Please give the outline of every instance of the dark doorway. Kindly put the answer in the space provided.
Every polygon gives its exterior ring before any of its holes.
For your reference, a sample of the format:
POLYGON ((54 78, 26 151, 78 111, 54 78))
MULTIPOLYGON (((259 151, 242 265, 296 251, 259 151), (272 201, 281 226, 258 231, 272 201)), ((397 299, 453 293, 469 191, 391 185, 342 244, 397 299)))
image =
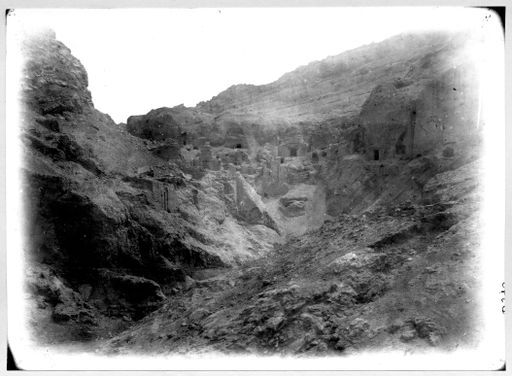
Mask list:
POLYGON ((237 144, 236 144, 235 148, 237 149, 241 149, 242 147, 243 146, 239 143, 237 144))
POLYGON ((355 153, 360 153, 364 152, 364 145, 365 147, 363 130, 362 129, 358 129, 358 130, 354 135, 354 137, 352 143, 352 152, 355 153))
POLYGON ((292 147, 291 149, 290 147, 290 156, 292 157, 296 157, 297 155, 297 148, 292 147))
POLYGON ((398 155, 402 155, 406 153, 406 149, 405 145, 401 144, 397 144, 396 147, 396 154, 398 155))
POLYGON ((406 147, 404 144, 404 140, 406 133, 407 132, 403 132, 399 137, 395 145, 395 153, 398 155, 402 155, 406 153, 406 147))
POLYGON ((317 153, 315 152, 313 152, 312 155, 312 161, 314 162, 318 162, 319 158, 317 153))
POLYGON ((373 159, 375 160, 379 160, 380 155, 379 154, 379 150, 377 149, 375 149, 373 155, 373 159))

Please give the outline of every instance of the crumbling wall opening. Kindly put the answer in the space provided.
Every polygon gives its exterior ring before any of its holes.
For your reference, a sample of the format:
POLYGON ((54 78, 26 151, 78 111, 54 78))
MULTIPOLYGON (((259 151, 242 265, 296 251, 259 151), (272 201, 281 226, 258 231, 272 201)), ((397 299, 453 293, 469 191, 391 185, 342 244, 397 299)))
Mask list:
POLYGON ((352 142, 352 152, 355 153, 364 153, 365 151, 365 147, 364 130, 359 125, 357 132, 354 134, 352 142))
POLYGON ((292 157, 296 157, 297 155, 297 148, 295 147, 291 147, 290 150, 290 156, 292 157))
POLYGON ((235 145, 235 149, 241 149, 242 148, 242 144, 238 143, 235 145))
POLYGON ((399 137, 395 145, 395 153, 398 155, 402 155, 406 154, 406 145, 404 145, 404 140, 406 133, 406 131, 404 131, 399 137))
POLYGON ((380 158, 380 153, 378 149, 374 149, 373 154, 373 159, 375 160, 379 160, 380 158))

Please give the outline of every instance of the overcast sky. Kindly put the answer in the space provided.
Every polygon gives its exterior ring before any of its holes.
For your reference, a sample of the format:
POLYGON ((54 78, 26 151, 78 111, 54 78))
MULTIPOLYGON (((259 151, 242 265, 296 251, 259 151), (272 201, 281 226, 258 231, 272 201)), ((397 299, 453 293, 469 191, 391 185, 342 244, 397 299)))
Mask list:
POLYGON ((193 107, 197 102, 209 99, 231 85, 240 83, 261 84, 269 83, 297 67, 361 45, 379 41, 402 32, 415 30, 448 29, 479 25, 486 14, 475 10, 423 8, 272 8, 263 9, 231 8, 227 9, 211 9, 39 10, 16 10, 13 16, 8 18, 8 33, 20 26, 27 28, 46 26, 55 30, 58 39, 65 43, 82 62, 89 74, 89 85, 96 108, 111 115, 116 122, 125 122, 128 116, 145 113, 154 108, 183 104, 193 107))

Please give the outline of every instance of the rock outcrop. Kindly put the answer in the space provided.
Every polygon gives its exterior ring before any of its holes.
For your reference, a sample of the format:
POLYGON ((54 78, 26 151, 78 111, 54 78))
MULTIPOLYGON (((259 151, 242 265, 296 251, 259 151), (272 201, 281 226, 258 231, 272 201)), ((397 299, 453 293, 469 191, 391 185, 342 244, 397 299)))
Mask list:
POLYGON ((23 81, 23 94, 27 103, 43 115, 62 115, 66 113, 81 113, 92 108, 91 94, 88 90, 88 76, 80 61, 74 57, 66 46, 55 39, 55 35, 53 31, 48 30, 26 41, 22 48, 28 59, 23 70, 27 79, 23 81))
MULTIPOLYGON (((98 338, 104 333, 119 330, 159 307, 166 297, 189 286, 190 278, 198 269, 225 267, 260 255, 272 247, 273 235, 260 228, 241 228, 222 198, 223 191, 211 191, 199 182, 183 174, 180 146, 175 143, 182 135, 178 127, 168 128, 173 118, 163 113, 147 124, 132 118, 127 126, 137 137, 94 108, 87 86, 87 74, 80 63, 51 31, 28 38, 23 47, 26 60, 23 92, 21 135, 23 143, 23 195, 26 212, 26 250, 33 277, 28 278, 31 292, 43 297, 44 302, 35 308, 35 320, 47 320, 46 335, 56 335, 49 341, 61 341, 76 338, 98 338), (218 205, 217 217, 223 211, 228 219, 210 221, 203 215, 213 201, 218 205), (227 236, 238 230, 241 238, 235 241, 227 236)), ((274 226, 262 211, 261 224, 274 226)))
POLYGON ((236 184, 236 199, 237 216, 251 224, 262 224, 274 230, 279 233, 279 229, 274 219, 270 216, 256 191, 244 178, 241 174, 237 173, 235 178, 236 184))
POLYGON ((133 134, 135 136, 154 141, 162 141, 170 138, 176 141, 178 141, 183 138, 184 140, 184 134, 182 137, 182 131, 180 127, 174 119, 171 113, 170 113, 164 109, 157 109, 159 110, 154 110, 144 116, 132 116, 128 118, 126 127, 129 133, 133 134))

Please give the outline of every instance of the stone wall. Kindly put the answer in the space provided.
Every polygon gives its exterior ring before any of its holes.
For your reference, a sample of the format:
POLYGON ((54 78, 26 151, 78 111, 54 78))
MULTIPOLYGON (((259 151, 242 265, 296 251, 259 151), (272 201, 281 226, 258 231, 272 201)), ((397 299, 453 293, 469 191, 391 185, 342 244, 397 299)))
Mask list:
POLYGON ((161 209, 170 212, 177 212, 179 205, 179 200, 176 191, 174 187, 168 184, 156 181, 153 181, 152 192, 152 197, 159 205, 161 209))

